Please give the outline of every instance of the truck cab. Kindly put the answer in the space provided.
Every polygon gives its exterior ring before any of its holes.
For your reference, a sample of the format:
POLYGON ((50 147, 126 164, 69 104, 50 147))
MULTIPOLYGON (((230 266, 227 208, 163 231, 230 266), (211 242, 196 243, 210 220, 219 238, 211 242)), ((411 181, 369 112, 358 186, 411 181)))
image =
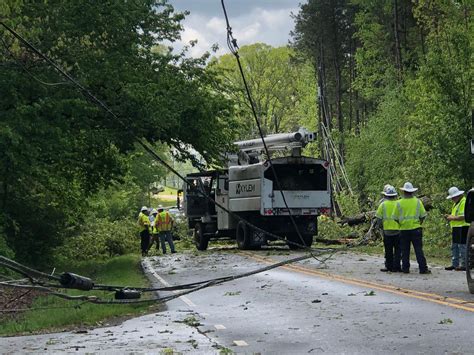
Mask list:
POLYGON ((221 196, 227 185, 227 170, 214 170, 188 174, 186 177, 186 182, 183 187, 183 209, 190 229, 194 230, 194 237, 196 246, 198 250, 206 250, 211 236, 216 236, 218 221, 218 206, 212 201, 221 202, 221 196))

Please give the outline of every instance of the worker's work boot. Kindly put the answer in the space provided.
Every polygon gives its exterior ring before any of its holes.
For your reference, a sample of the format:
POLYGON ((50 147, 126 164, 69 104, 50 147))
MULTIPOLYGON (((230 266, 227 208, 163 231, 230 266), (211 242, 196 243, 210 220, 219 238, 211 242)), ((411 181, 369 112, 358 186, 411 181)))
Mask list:
POLYGON ((451 271, 456 269, 456 267, 452 265, 444 268, 446 269, 444 270, 451 271))
POLYGON ((458 271, 466 271, 466 267, 462 266, 458 266, 460 267, 456 267, 455 270, 458 271))
POLYGON ((422 270, 418 273, 423 274, 431 274, 431 270, 427 269, 426 270, 422 270))

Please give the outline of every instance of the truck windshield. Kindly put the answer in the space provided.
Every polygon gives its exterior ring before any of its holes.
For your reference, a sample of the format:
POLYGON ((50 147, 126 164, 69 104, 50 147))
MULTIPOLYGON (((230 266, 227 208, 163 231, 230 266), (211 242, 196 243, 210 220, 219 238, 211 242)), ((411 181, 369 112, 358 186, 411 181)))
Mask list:
MULTIPOLYGON (((300 191, 310 191, 308 190, 324 191, 328 189, 327 170, 320 164, 274 164, 274 168, 281 186, 282 190, 293 191, 299 190, 300 191)), ((265 178, 275 182, 273 172, 271 168, 268 168, 264 174, 265 178)), ((274 190, 278 187, 274 185, 274 190)))

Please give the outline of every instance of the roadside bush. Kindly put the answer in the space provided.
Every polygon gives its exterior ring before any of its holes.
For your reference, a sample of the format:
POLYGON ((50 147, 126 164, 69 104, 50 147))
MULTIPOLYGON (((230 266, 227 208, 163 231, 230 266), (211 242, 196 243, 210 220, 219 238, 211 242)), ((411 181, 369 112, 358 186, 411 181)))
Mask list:
POLYGON ((450 228, 444 217, 444 213, 438 209, 433 209, 428 212, 428 215, 423 225, 423 231, 424 247, 430 255, 441 257, 450 256, 451 234, 450 228))
MULTIPOLYGON (((1 223, 0 225, 0 255, 8 258, 13 259, 15 255, 13 251, 8 245, 6 241, 6 237, 3 232, 1 223)), ((4 275, 10 275, 14 274, 11 270, 1 267, 0 268, 0 273, 4 275)))
POLYGON ((341 226, 337 221, 325 216, 319 216, 318 219, 318 236, 322 238, 329 239, 335 239, 346 238, 351 235, 357 234, 357 236, 361 236, 359 229, 360 228, 356 228, 347 226, 341 226))
POLYGON ((14 254, 13 250, 9 247, 6 241, 6 236, 4 232, 4 225, 3 220, 0 216, 0 255, 13 259, 14 258, 14 254))
POLYGON ((100 191, 91 198, 89 200, 89 208, 90 218, 106 218, 112 221, 117 221, 125 218, 136 217, 136 209, 143 204, 144 194, 142 190, 136 185, 130 182, 121 185, 117 184, 106 189, 100 191))
POLYGON ((344 191, 337 194, 336 199, 338 203, 342 213, 342 215, 347 217, 350 216, 354 216, 361 213, 362 210, 360 205, 359 200, 357 195, 351 195, 348 191, 344 191))
POLYGON ((63 245, 55 250, 56 258, 61 261, 74 260, 80 261, 95 258, 100 259, 120 255, 128 254, 138 250, 138 242, 136 226, 134 222, 129 220, 118 220, 112 222, 105 218, 101 218, 86 223, 84 229, 80 235, 68 238, 63 245))

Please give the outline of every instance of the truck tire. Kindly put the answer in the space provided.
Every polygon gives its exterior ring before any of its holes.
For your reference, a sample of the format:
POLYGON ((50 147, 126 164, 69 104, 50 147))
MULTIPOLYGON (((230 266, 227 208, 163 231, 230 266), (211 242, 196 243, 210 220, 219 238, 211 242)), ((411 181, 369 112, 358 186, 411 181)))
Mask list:
MULTIPOLYGON (((290 249, 293 250, 304 249, 303 244, 300 237, 299 237, 297 233, 292 233, 287 236, 288 241, 293 242, 298 244, 300 245, 298 245, 291 243, 287 243, 290 249)), ((311 234, 301 234, 302 237, 304 242, 304 246, 308 247, 312 247, 311 246, 313 242, 313 235, 311 234)))
POLYGON ((471 223, 471 226, 469 230, 467 241, 466 260, 466 273, 468 288, 471 294, 474 294, 474 227, 471 223))
POLYGON ((303 234, 303 238, 305 242, 305 245, 309 247, 311 247, 313 243, 313 234, 303 234))
POLYGON ((238 248, 242 250, 247 250, 251 249, 251 234, 249 229, 246 223, 242 221, 239 221, 237 226, 236 233, 236 240, 238 248))
POLYGON ((198 250, 203 251, 207 250, 209 241, 209 236, 204 234, 205 226, 199 222, 195 224, 194 229, 194 239, 196 247, 198 250))

